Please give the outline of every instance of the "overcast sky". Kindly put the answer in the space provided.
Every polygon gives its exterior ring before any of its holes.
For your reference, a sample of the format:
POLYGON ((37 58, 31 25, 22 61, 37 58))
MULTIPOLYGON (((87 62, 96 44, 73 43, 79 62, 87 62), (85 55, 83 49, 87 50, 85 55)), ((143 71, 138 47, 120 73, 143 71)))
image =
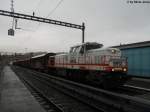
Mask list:
MULTIPOLYGON (((85 22, 86 29, 85 30, 85 41, 89 41, 102 43, 106 46, 110 46, 130 43, 146 41, 150 40, 150 3, 146 3, 132 4, 127 3, 127 0, 63 0, 60 2, 62 0, 14 0, 14 6, 15 12, 33 15, 32 14, 34 10, 36 16, 47 17, 50 12, 52 14, 47 18, 78 24, 82 24, 82 22, 85 22), (54 10, 58 3, 60 3, 56 10, 54 10)), ((18 19, 18 26, 23 30, 15 30, 15 37, 8 36, 8 29, 11 28, 12 22, 12 18, 3 16, 0 15, 0 51, 19 52, 44 51, 52 52, 67 51, 69 50, 70 46, 80 43, 82 38, 82 34, 81 30, 63 27, 64 26, 57 26, 49 24, 41 23, 25 20, 18 19)), ((10 0, 0 0, 0 10, 5 10, 10 11, 10 0)))

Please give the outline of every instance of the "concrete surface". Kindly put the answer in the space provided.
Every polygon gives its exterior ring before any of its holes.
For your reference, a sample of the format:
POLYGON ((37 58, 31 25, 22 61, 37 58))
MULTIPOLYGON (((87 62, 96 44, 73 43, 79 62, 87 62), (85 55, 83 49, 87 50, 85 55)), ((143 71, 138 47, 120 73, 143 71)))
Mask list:
POLYGON ((139 87, 150 89, 150 79, 138 78, 133 78, 126 83, 126 84, 134 86, 139 87))
POLYGON ((3 73, 1 74, 0 83, 0 112, 45 112, 45 111, 40 105, 34 98, 30 93, 28 90, 11 69, 11 68, 7 66, 3 69, 3 73))

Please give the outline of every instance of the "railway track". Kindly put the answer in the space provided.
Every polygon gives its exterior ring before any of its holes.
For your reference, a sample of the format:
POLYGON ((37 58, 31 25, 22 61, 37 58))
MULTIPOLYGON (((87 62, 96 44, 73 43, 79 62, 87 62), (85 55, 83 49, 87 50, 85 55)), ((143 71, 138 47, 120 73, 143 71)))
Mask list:
MULTIPOLYGON (((82 112, 86 111, 87 112, 94 112, 98 111, 111 112, 149 112, 150 108, 150 101, 140 98, 134 96, 130 96, 125 94, 121 94, 110 91, 107 91, 102 89, 96 88, 86 85, 77 83, 63 79, 56 77, 51 76, 47 74, 29 70, 21 68, 16 68, 15 66, 14 70, 18 72, 17 74, 20 74, 22 71, 22 76, 26 77, 28 81, 32 79, 32 83, 35 87, 37 84, 39 89, 46 92, 42 92, 48 96, 49 92, 47 91, 53 91, 51 92, 57 91, 61 92, 61 94, 68 96, 82 104, 82 106, 78 104, 77 105, 83 108, 85 108, 83 110, 80 108, 79 110, 82 112), (53 88, 54 89, 49 89, 49 87, 53 88), (39 83, 40 81, 40 85, 39 83)), ((76 106, 75 105, 76 108, 73 108, 74 103, 71 102, 72 107, 67 106, 65 107, 66 106, 62 103, 57 103, 55 104, 59 104, 62 110, 68 112, 66 111, 80 112, 75 109, 78 107, 76 106)), ((53 99, 56 97, 51 98, 54 100, 53 102, 57 101, 57 99, 53 99)), ((65 104, 67 102, 66 100, 65 104)), ((58 97, 60 94, 59 92, 59 94, 58 97)))
MULTIPOLYGON (((32 88, 39 88, 36 90, 40 91, 36 93, 33 92, 35 95, 40 92, 41 93, 43 93, 48 99, 49 100, 62 110, 62 112, 100 112, 100 110, 98 110, 92 107, 89 107, 89 104, 88 106, 76 99, 70 96, 69 96, 61 91, 60 93, 60 91, 57 87, 57 90, 56 87, 52 87, 55 85, 51 85, 51 84, 47 82, 50 82, 44 79, 43 81, 41 77, 34 76, 33 73, 35 74, 36 72, 27 71, 25 69, 21 69, 26 71, 23 71, 25 72, 20 71, 19 69, 13 68, 13 69, 21 79, 22 80, 24 81, 25 79, 25 84, 29 82, 32 86, 32 88), (33 80, 30 80, 31 79, 33 80)), ((37 98, 39 99, 41 100, 41 98, 37 98)), ((44 103, 43 101, 42 104, 44 103)), ((38 95, 37 97, 39 97, 38 95)), ((39 102, 41 103, 41 101, 39 102)), ((32 89, 31 90, 32 92, 32 89)))
POLYGON ((1 74, 3 69, 3 65, 0 64, 0 76, 1 74))
POLYGON ((19 77, 30 91, 33 96, 37 99, 44 108, 46 110, 49 112, 65 112, 54 103, 46 96, 41 92, 40 91, 39 89, 34 86, 34 85, 24 78, 23 78, 19 76, 19 77))

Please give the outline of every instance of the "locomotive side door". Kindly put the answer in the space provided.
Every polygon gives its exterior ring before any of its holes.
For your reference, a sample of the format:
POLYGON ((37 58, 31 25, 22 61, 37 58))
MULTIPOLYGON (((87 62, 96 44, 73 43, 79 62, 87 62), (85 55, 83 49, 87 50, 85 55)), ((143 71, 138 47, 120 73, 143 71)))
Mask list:
POLYGON ((79 65, 80 64, 85 64, 85 58, 86 54, 85 49, 85 45, 81 45, 79 48, 78 53, 78 57, 77 57, 79 65))
POLYGON ((70 49, 69 56, 69 62, 73 64, 77 63, 76 62, 77 53, 76 52, 77 47, 73 47, 70 49))

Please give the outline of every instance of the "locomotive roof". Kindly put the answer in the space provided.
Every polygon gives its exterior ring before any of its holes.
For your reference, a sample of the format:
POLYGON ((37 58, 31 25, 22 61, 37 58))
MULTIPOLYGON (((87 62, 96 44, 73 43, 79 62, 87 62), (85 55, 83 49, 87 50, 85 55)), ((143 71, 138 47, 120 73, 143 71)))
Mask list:
POLYGON ((84 42, 86 43, 78 44, 76 45, 71 47, 71 48, 76 47, 78 47, 84 45, 99 45, 101 49, 101 47, 104 45, 96 42, 84 42))
POLYGON ((90 51, 97 51, 110 50, 121 50, 117 48, 112 48, 106 47, 108 48, 101 48, 89 50, 90 51))

